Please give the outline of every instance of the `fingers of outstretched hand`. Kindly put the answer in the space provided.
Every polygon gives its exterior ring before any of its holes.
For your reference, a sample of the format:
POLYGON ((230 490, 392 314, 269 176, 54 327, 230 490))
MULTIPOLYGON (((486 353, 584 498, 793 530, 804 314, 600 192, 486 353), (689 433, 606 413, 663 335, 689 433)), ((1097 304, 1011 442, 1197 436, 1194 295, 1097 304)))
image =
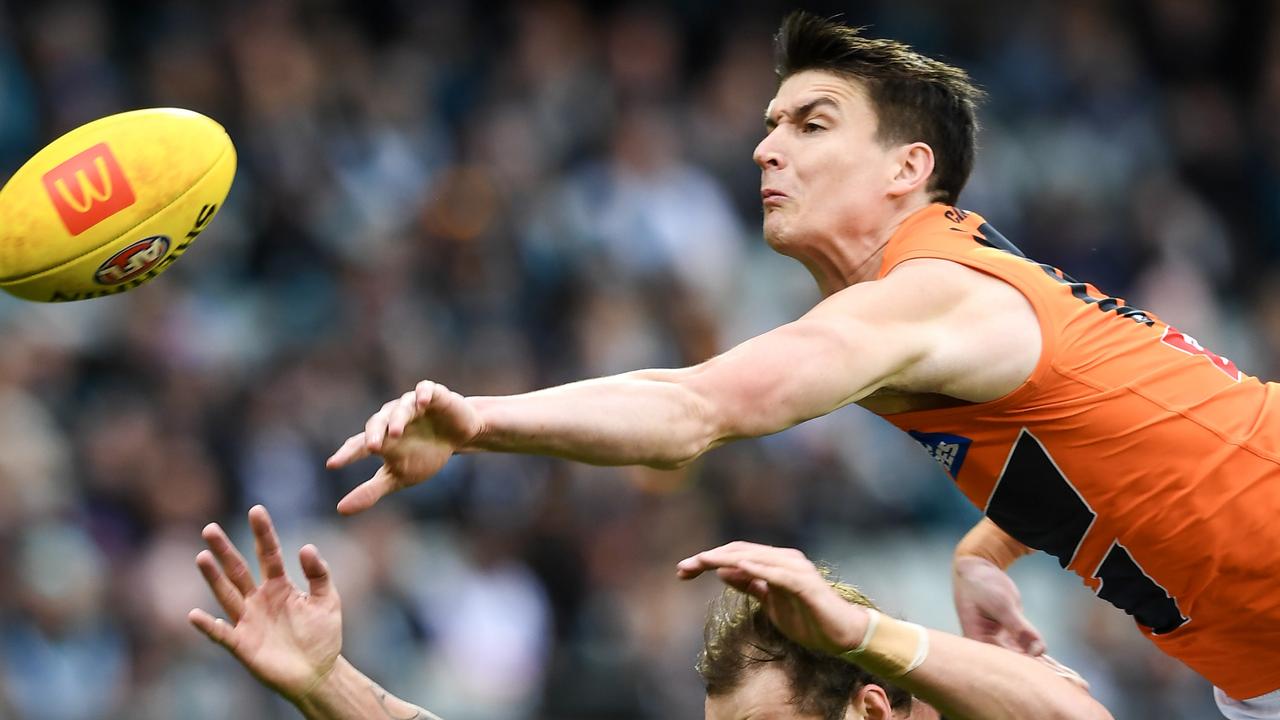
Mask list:
POLYGON ((765 567, 786 568, 795 573, 811 572, 817 576, 817 570, 804 554, 797 550, 738 541, 699 553, 683 560, 677 566, 677 574, 686 580, 710 569, 733 566, 743 567, 743 562, 751 562, 765 567))
POLYGON ((716 573, 720 580, 737 589, 745 592, 750 582, 756 577, 744 570, 735 566, 717 568, 716 573))
POLYGON ((334 592, 327 564, 320 555, 318 549, 313 545, 309 544, 300 549, 299 558, 304 574, 308 578, 310 595, 317 598, 323 598, 334 592))
POLYGON ((342 446, 327 459, 326 466, 330 469, 336 469, 365 458, 371 454, 366 441, 365 433, 361 432, 354 435, 347 439, 342 446))
POLYGON ((366 424, 364 433, 365 437, 365 445, 368 451, 377 453, 381 451, 392 412, 398 405, 399 399, 386 402, 379 411, 370 417, 366 424))
POLYGON ((689 579, 697 576, 706 571, 730 565, 744 554, 770 547, 742 541, 736 541, 700 552, 681 561, 677 565, 677 574, 684 579, 689 579))
POLYGON ((678 562, 676 568, 677 576, 681 579, 687 580, 697 577, 710 568, 702 563, 700 557, 696 555, 684 559, 678 562))
POLYGON ((255 545, 260 566, 265 579, 273 579, 285 577, 285 566, 279 540, 266 508, 261 505, 257 505, 249 510, 249 519, 255 539, 255 545))
POLYGON ((214 642, 228 649, 233 649, 232 634, 232 626, 227 622, 213 616, 201 609, 192 609, 188 615, 188 621, 198 630, 214 642))
POLYGON ((767 582, 748 571, 738 567, 731 566, 718 568, 716 572, 719 579, 735 589, 753 596, 763 601, 768 592, 767 582))
POLYGON ((225 575, 211 552, 203 549, 196 557, 196 563, 219 605, 223 608, 232 622, 238 622, 243 615, 244 605, 244 597, 240 590, 225 575))
POLYGON ((720 579, 735 588, 763 600, 772 586, 797 595, 826 586, 827 582, 808 558, 798 550, 781 548, 744 542, 735 542, 686 558, 677 565, 677 575, 683 579, 690 579, 714 568, 720 579))
POLYGON ((415 397, 416 409, 420 411, 425 410, 430 406, 436 394, 437 388, 437 383, 429 380, 423 380, 417 384, 413 392, 415 397))
POLYGON ((402 436, 407 426, 418 417, 418 409, 417 396, 415 390, 403 394, 395 404, 388 417, 387 438, 397 438, 402 436))
POLYGON ((464 443, 474 438, 480 430, 476 425, 477 419, 474 415, 474 408, 469 407, 467 398, 442 384, 433 383, 428 400, 424 401, 420 392, 417 405, 418 410, 416 417, 431 417, 433 428, 437 433, 464 443))
POLYGON ((244 558, 231 542, 223 529, 217 523, 211 523, 203 529, 202 536, 209 548, 220 565, 227 578, 239 591, 242 595, 246 595, 254 590, 256 583, 244 558))
POLYGON ((807 568, 812 571, 812 577, 802 568, 795 568, 785 564, 775 564, 748 558, 744 558, 737 563, 739 567, 766 582, 769 586, 778 588, 797 594, 803 592, 814 579, 826 584, 811 565, 807 568))
POLYGON ((338 512, 345 515, 352 515, 368 509, 374 505, 378 500, 396 490, 399 486, 385 463, 373 477, 350 491, 337 505, 338 512))

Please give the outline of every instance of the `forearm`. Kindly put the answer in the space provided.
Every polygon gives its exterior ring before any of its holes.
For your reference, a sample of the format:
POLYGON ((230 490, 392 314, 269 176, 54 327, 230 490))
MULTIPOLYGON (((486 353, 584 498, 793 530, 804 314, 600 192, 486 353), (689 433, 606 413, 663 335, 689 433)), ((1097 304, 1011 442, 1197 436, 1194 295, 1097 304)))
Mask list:
POLYGON ((480 435, 462 450, 505 451, 551 455, 602 465, 641 464, 664 468, 682 465, 710 448, 732 439, 768 435, 830 412, 871 393, 923 357, 915 324, 873 322, 853 312, 860 294, 852 289, 824 302, 801 319, 744 342, 694 367, 666 370, 645 370, 579 382, 516 396, 467 398, 480 416, 480 435))
POLYGON ((958 544, 954 554, 955 558, 968 557, 977 557, 990 561, 1002 570, 1006 570, 1019 558, 1030 553, 1031 549, 1006 533, 990 520, 984 517, 962 539, 958 544))
POLYGON ((385 718, 395 720, 441 720, 437 715, 392 696, 340 656, 331 673, 313 690, 305 698, 290 699, 308 720, 368 720, 374 718, 385 718))
POLYGON ((678 382, 686 370, 643 370, 614 376, 582 381, 525 394, 510 396, 469 398, 482 418, 482 433, 464 449, 549 455, 600 465, 621 465, 636 464, 667 468, 683 465, 707 449, 717 440, 712 413, 706 403, 678 382))
POLYGON ((1079 677, 1061 665, 1051 668, 1045 660, 1035 659, 995 646, 887 617, 876 611, 848 604, 845 610, 849 638, 859 638, 858 643, 841 657, 905 689, 953 720, 1021 720, 1032 717, 1042 720, 1103 720, 1111 715, 1078 684, 1079 677))
POLYGON ((1032 717, 1042 720, 1108 720, 1113 716, 1082 688, 1038 660, 997 647, 936 630, 929 630, 929 653, 923 664, 894 682, 938 710, 942 715, 953 720, 1024 720, 1032 717))

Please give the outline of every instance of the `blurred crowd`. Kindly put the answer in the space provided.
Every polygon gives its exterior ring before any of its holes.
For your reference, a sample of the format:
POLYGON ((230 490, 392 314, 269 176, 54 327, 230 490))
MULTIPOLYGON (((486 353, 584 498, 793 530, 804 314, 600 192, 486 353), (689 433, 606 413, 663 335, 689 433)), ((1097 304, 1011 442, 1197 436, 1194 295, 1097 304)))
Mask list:
MULTIPOLYGON (((137 107, 178 105, 223 122, 238 147, 240 167, 231 195, 210 229, 163 278, 124 296, 53 307, 0 298, 0 718, 53 720, 294 717, 222 652, 185 625, 188 608, 215 608, 193 564, 205 522, 224 521, 243 542, 245 509, 264 502, 292 548, 314 541, 331 561, 344 600, 347 656, 391 691, 454 720, 699 717, 702 690, 692 668, 714 580, 678 583, 675 561, 730 538, 801 547, 896 612, 950 630, 949 549, 977 515, 911 441, 856 407, 771 438, 721 448, 680 472, 588 467, 540 458, 474 455, 455 458, 442 475, 353 519, 337 517, 334 502, 375 467, 325 472, 322 460, 386 400, 430 377, 468 395, 509 393, 634 368, 691 364, 800 314, 818 298, 806 271, 763 247, 754 145, 763 136, 762 113, 774 90, 770 36, 791 3, 394 0, 48 1, 0 3, 0 180, 50 139, 93 118, 137 107)), ((803 4, 963 65, 989 93, 977 170, 962 199, 1031 255, 1153 310, 1264 379, 1280 375, 1280 5, 1208 0, 870 0, 803 4)), ((1029 560, 1014 569, 1030 615, 1048 635, 1050 651, 1081 671, 1119 719, 1214 718, 1208 684, 1148 646, 1128 621, 1051 563, 1029 560)))

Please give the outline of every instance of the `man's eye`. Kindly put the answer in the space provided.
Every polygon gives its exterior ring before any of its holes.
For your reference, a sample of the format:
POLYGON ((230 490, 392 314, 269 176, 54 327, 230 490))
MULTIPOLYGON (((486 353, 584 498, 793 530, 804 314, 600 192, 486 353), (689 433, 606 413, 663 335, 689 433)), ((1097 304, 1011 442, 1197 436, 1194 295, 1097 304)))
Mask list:
POLYGON ((825 127, 817 123, 811 122, 803 124, 802 132, 806 134, 810 134, 827 129, 825 127))

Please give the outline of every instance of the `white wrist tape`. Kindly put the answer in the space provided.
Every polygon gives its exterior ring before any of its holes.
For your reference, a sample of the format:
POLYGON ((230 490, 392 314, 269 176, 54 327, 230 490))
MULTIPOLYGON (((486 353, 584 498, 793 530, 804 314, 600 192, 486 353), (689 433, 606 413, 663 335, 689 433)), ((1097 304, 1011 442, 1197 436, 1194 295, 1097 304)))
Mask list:
POLYGON ((898 678, 919 667, 925 660, 929 652, 928 631, 922 626, 882 615, 879 611, 868 608, 869 621, 862 642, 855 648, 839 656, 885 679, 898 678))

